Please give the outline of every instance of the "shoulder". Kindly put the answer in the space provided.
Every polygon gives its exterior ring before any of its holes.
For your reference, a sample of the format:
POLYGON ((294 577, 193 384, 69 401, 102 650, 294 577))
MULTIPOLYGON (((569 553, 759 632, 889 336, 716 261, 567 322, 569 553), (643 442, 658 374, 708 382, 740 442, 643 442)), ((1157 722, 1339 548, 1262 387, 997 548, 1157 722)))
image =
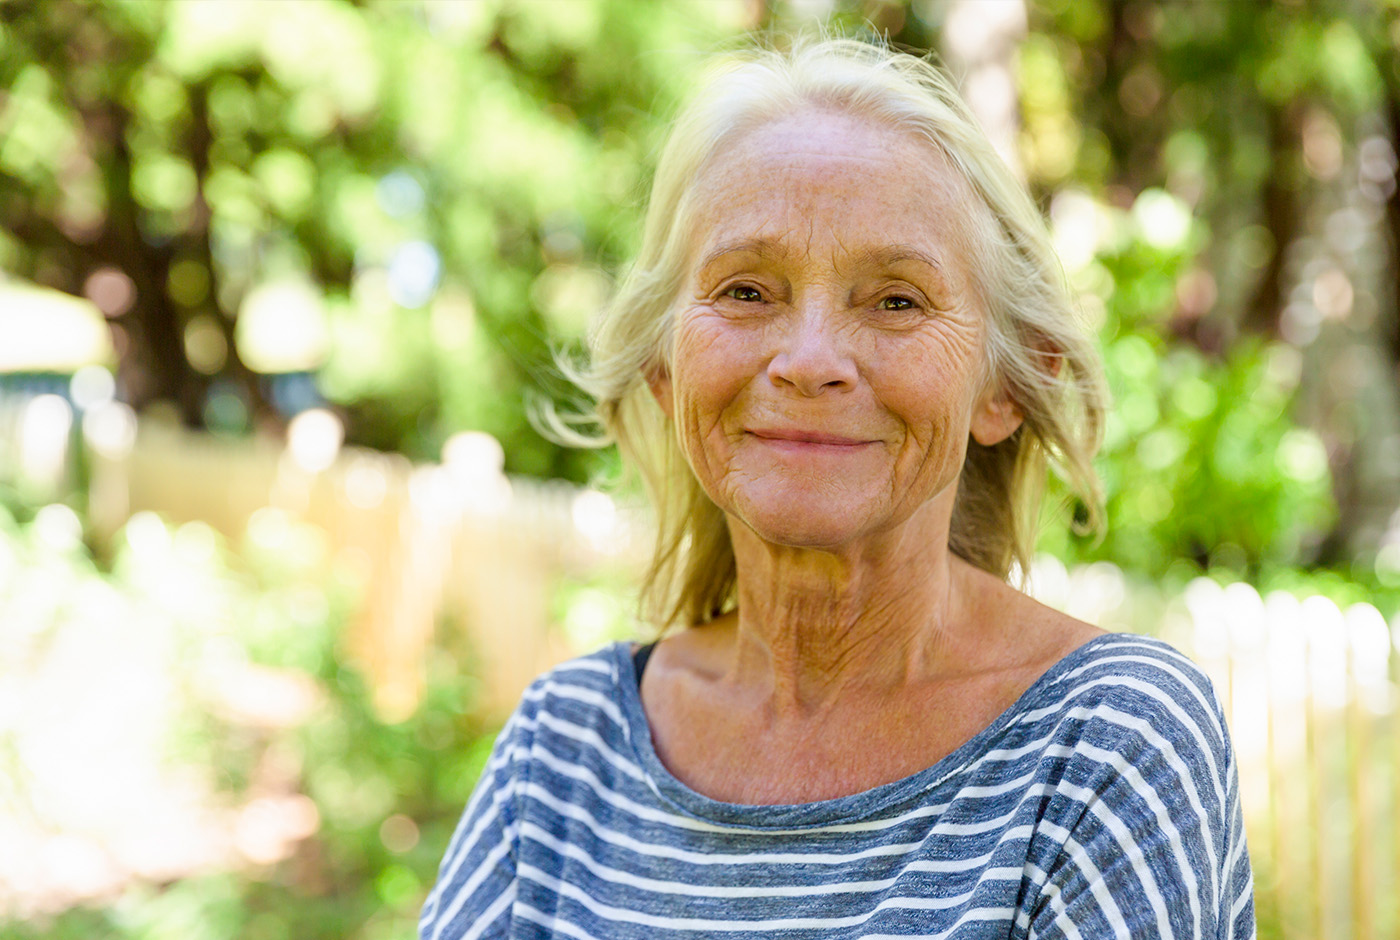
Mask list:
POLYGON ((631 702, 636 696, 625 687, 632 677, 622 671, 631 667, 630 643, 620 642, 559 664, 539 676, 523 691, 519 703, 498 736, 496 749, 501 758, 500 772, 512 777, 534 777, 551 768, 553 773, 566 766, 592 766, 600 763, 632 765, 636 731, 631 702))
POLYGON ((1138 718, 1180 723, 1206 731, 1221 746, 1225 746, 1223 715, 1212 682, 1193 661, 1170 644, 1151 637, 1110 632, 1091 640, 1065 658, 1056 670, 1050 688, 1054 693, 1055 706, 1081 716, 1088 714, 1110 721, 1138 718))
POLYGON ((590 768, 601 763, 595 756, 607 753, 606 739, 619 737, 622 727, 617 695, 620 664, 626 661, 626 645, 617 644, 555 666, 531 683, 499 735, 483 773, 463 813, 441 864, 438 880, 426 902, 420 922, 422 937, 504 936, 518 884, 517 867, 531 843, 524 824, 544 808, 577 806, 581 774, 597 776, 590 768))
POLYGON ((1063 924, 1093 936, 1224 936, 1249 920, 1250 875, 1239 803, 1236 771, 1221 711, 1209 679, 1189 658, 1159 639, 1112 633, 1087 643, 1058 666, 1037 705, 1049 743, 1041 753, 1053 780, 1041 823, 1050 855, 1043 897, 1058 897, 1039 911, 1048 936, 1064 936, 1063 924))
POLYGON ((1125 791, 1168 790, 1189 792, 1198 810, 1213 805, 1217 814, 1224 809, 1233 787, 1234 761, 1223 713, 1210 680, 1194 662, 1170 645, 1154 638, 1125 634, 1106 634, 1081 647, 1063 661, 1045 688, 1032 717, 1045 728, 1065 756, 1078 766, 1084 782, 1100 792, 1125 786, 1125 791))
POLYGON ((628 644, 620 642, 611 644, 591 653, 562 662, 538 676, 525 689, 503 732, 522 731, 534 727, 541 719, 550 717, 593 724, 601 720, 619 725, 626 723, 619 704, 622 677, 618 665, 628 660, 628 644))
POLYGON ((628 660, 630 644, 620 641, 607 645, 593 652, 567 660, 551 668, 534 679, 526 689, 522 697, 522 703, 550 700, 550 696, 578 691, 615 694, 619 680, 619 663, 628 660))
POLYGON ((1022 700, 1031 711, 1021 719, 1041 726, 1044 722, 1061 723, 1066 731, 1077 729, 1096 738, 1110 738, 1149 726, 1167 739, 1220 755, 1229 750, 1223 715, 1211 681, 1193 661, 1170 644, 1152 637, 1125 633, 1106 633, 1009 589, 1002 610, 1007 622, 1016 626, 1014 641, 1031 650, 1030 659, 1046 664, 1039 669, 1040 678, 1022 700))

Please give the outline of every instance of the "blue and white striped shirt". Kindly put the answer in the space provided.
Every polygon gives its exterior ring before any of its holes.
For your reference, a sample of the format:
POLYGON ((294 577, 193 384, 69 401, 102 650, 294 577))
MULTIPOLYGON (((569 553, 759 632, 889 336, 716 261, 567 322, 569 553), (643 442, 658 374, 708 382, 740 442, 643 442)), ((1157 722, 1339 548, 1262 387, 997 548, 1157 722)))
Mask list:
POLYGON ((587 940, 723 937, 840 938, 908 937, 991 938, 1250 938, 1254 936, 1252 890, 1234 761, 1223 719, 1209 682, 1189 660, 1161 641, 1116 633, 1094 639, 1056 664, 989 727, 922 773, 851 796, 800 805, 759 806, 724 803, 699 795, 669 774, 653 750, 627 645, 621 643, 556 668, 533 683, 498 739, 491 759, 448 849, 419 924, 422 939, 566 937, 587 940))

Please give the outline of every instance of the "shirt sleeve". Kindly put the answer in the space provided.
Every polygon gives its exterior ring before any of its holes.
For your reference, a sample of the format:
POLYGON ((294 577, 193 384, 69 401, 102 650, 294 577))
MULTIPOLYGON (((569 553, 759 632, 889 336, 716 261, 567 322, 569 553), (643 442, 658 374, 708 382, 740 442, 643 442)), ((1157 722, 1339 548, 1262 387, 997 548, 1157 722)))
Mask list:
POLYGON ((516 892, 515 878, 519 831, 515 807, 519 782, 513 768, 519 747, 518 732, 522 719, 518 711, 498 736, 485 769, 458 824, 441 864, 436 884, 428 896, 419 919, 418 940, 473 940, 505 937, 516 892))
POLYGON ((1151 937, 1178 940, 1253 940, 1255 933, 1252 886, 1235 763, 1222 716, 1208 681, 1188 667, 1178 672, 1195 690, 1171 682, 1137 691, 1125 701, 1099 704, 1083 738, 1074 747, 1086 772, 1061 779, 1058 789, 1077 807, 1078 818, 1059 822, 1061 849, 1045 876, 1026 936, 1035 940, 1096 940, 1151 937))

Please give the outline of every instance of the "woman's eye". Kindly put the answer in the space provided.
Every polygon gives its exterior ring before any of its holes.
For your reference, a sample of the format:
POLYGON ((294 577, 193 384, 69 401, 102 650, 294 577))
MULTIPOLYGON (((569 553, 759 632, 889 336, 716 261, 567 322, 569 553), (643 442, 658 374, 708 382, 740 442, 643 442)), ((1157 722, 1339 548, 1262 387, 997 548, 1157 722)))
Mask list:
POLYGON ((725 291, 725 296, 743 302, 759 302, 763 299, 761 293, 751 286, 740 285, 731 288, 725 291))
POLYGON ((878 305, 880 309, 892 311, 907 311, 915 309, 916 305, 914 301, 909 298, 901 296, 889 296, 881 299, 878 305))

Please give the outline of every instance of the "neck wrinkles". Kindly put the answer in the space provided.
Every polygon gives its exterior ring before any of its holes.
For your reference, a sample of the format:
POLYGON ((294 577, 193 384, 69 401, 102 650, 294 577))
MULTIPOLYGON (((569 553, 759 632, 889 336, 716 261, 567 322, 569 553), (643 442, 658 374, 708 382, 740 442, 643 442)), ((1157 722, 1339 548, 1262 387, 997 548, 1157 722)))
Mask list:
POLYGON ((948 658, 959 616, 956 587, 957 564, 944 544, 920 538, 908 525, 884 543, 831 552, 770 545, 740 523, 730 521, 738 574, 738 611, 734 669, 740 682, 770 686, 774 710, 809 713, 833 704, 846 692, 860 688, 889 690, 936 675, 948 658))

